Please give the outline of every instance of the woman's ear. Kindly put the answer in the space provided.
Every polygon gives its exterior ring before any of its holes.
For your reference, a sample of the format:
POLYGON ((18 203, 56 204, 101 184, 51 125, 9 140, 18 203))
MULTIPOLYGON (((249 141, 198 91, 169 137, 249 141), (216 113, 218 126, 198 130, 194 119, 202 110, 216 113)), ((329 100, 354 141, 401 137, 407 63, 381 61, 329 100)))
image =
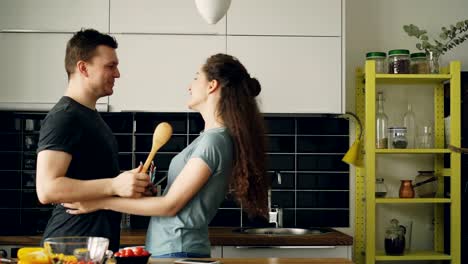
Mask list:
POLYGON ((212 93, 218 90, 219 86, 219 82, 215 79, 214 79, 210 81, 209 82, 208 89, 208 93, 212 93))

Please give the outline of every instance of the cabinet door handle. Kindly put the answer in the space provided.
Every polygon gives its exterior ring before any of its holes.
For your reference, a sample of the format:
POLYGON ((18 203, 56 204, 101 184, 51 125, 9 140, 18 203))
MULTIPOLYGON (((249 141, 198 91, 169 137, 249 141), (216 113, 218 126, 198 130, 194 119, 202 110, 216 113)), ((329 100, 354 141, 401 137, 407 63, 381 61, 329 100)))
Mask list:
POLYGON ((337 247, 335 246, 237 246, 234 248, 241 249, 262 249, 260 248, 271 249, 273 248, 278 249, 333 249, 337 247))

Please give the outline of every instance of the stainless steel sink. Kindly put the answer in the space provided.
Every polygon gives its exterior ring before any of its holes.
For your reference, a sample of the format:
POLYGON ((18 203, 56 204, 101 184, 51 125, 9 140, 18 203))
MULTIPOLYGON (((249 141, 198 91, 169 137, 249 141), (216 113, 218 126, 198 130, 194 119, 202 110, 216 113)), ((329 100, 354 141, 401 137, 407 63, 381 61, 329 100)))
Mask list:
POLYGON ((244 228, 242 229, 238 229, 233 232, 237 232, 246 234, 269 235, 319 235, 331 232, 329 229, 321 228, 304 229, 302 228, 244 228))

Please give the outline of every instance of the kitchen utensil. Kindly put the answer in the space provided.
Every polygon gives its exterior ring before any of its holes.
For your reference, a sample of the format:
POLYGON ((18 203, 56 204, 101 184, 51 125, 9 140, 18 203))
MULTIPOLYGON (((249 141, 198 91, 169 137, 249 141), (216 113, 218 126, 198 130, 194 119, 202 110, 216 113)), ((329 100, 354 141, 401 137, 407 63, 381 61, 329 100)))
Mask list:
POLYGON ((81 237, 62 237, 48 238, 44 240, 44 247, 52 264, 64 263, 66 261, 84 261, 87 263, 101 264, 106 257, 112 256, 112 252, 108 251, 109 239, 102 237, 81 237))
POLYGON ((437 179, 435 175, 434 176, 434 171, 418 171, 418 175, 415 178, 415 183, 413 187, 417 196, 417 197, 426 198, 430 198, 435 197, 437 189, 437 179))
POLYGON ((412 180, 401 180, 401 183, 399 191, 399 197, 402 198, 414 198, 415 194, 412 183, 412 180))
POLYGON ((141 172, 146 173, 156 153, 163 145, 167 143, 172 135, 172 128, 170 124, 166 122, 162 122, 156 127, 153 135, 152 146, 151 150, 148 156, 146 161, 143 166, 141 172))

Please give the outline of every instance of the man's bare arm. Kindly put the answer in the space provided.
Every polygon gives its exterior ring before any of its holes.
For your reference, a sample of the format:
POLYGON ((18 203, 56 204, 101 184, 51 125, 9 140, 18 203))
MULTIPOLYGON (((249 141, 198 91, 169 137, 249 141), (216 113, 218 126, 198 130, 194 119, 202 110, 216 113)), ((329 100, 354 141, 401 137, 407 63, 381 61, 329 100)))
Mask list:
POLYGON ((36 189, 39 200, 42 204, 73 202, 108 197, 116 195, 123 197, 141 197, 145 189, 149 182, 149 178, 147 174, 137 172, 136 170, 123 172, 118 176, 114 178, 99 179, 93 180, 79 180, 70 178, 65 175, 73 157, 68 153, 60 151, 48 150, 44 150, 39 152, 37 159, 36 178, 36 189))

